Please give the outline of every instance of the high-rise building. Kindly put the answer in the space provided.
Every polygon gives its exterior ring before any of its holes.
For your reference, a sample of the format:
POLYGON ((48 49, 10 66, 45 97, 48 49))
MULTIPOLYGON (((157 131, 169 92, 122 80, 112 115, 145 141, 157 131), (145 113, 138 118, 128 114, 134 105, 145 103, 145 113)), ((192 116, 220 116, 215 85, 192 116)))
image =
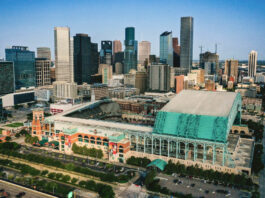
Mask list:
POLYGON ((86 83, 90 84, 91 82, 91 75, 93 75, 97 73, 98 67, 98 53, 97 44, 91 42, 91 38, 86 34, 76 34, 76 36, 74 36, 74 81, 78 84, 86 83))
POLYGON ((70 37, 70 76, 71 82, 74 82, 74 41, 73 37, 70 37))
POLYGON ((161 91, 166 92, 170 90, 170 74, 171 68, 169 65, 165 64, 154 64, 149 67, 148 66, 149 84, 149 89, 152 91, 161 91))
POLYGON ((11 46, 13 47, 9 49, 5 49, 6 56, 6 60, 14 63, 15 83, 15 89, 19 89, 23 87, 32 87, 36 86, 35 69, 35 53, 32 51, 28 51, 28 47, 20 46, 11 46))
POLYGON ((12 93, 15 91, 15 84, 14 71, 14 67, 13 62, 1 62, 0 60, 0 95, 2 95, 12 93))
POLYGON ((249 55, 248 64, 248 76, 251 77, 255 77, 256 75, 257 59, 257 52, 253 50, 252 50, 249 55))
POLYGON ((164 64, 169 64, 167 65, 173 66, 173 51, 172 36, 172 32, 164 31, 160 36, 160 62, 164 64))
POLYGON ((102 74, 102 84, 108 84, 110 79, 112 78, 112 66, 107 64, 100 64, 99 67, 99 72, 98 72, 101 76, 102 74))
POLYGON ((133 69, 137 70, 137 42, 135 39, 135 28, 133 27, 127 27, 125 30, 125 43, 124 60, 124 74, 129 73, 130 70, 133 69))
POLYGON ((173 39, 172 37, 173 51, 173 66, 176 67, 180 67, 180 46, 178 41, 178 37, 174 37, 173 39))
POLYGON ((57 81, 53 83, 53 96, 55 100, 70 99, 74 100, 74 99, 78 97, 77 94, 77 84, 73 82, 69 83, 68 83, 64 81, 57 81))
POLYGON ((112 41, 104 40, 105 41, 101 41, 100 59, 100 64, 106 64, 111 65, 112 63, 112 41))
POLYGON ((69 27, 55 27, 54 30, 55 51, 55 56, 56 76, 56 80, 58 81, 62 81, 71 82, 72 78, 71 70, 72 72, 70 61, 70 31, 69 27))
POLYGON ((145 92, 147 88, 147 84, 148 76, 146 72, 138 71, 135 74, 135 88, 139 89, 140 93, 144 93, 145 92))
POLYGON ((237 82, 238 74, 238 60, 235 60, 229 59, 225 61, 225 69, 224 74, 227 75, 228 79, 230 79, 232 77, 234 80, 234 82, 237 82))
POLYGON ((138 53, 139 65, 140 63, 143 67, 146 63, 146 66, 149 62, 149 58, 151 50, 151 43, 148 41, 141 41, 140 43, 139 41, 138 48, 138 53))
POLYGON ((120 40, 114 40, 113 43, 113 54, 120 52, 122 52, 122 44, 120 40))
POLYGON ((38 47, 37 50, 37 58, 45 58, 49 60, 51 60, 51 53, 50 48, 46 47, 38 47))
POLYGON ((181 23, 180 42, 181 49, 180 54, 180 66, 181 68, 185 68, 188 73, 190 71, 192 67, 193 51, 193 17, 181 17, 181 23))
POLYGON ((45 58, 36 58, 35 61, 36 79, 36 86, 41 86, 50 85, 51 83, 50 71, 51 61, 45 58))
POLYGON ((218 75, 219 67, 219 55, 215 53, 212 53, 208 51, 204 53, 201 53, 200 56, 200 68, 204 69, 206 75, 218 75))

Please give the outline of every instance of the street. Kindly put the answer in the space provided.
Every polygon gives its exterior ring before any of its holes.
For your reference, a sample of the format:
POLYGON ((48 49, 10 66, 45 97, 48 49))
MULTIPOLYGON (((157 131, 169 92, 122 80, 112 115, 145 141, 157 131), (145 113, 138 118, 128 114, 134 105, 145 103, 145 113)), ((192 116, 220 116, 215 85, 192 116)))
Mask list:
POLYGON ((24 194, 23 198, 55 198, 55 196, 50 195, 36 191, 31 189, 25 188, 21 186, 1 180, 0 181, 0 189, 4 189, 4 191, 10 193, 10 197, 13 198, 14 198, 21 192, 25 192, 25 196, 24 194))

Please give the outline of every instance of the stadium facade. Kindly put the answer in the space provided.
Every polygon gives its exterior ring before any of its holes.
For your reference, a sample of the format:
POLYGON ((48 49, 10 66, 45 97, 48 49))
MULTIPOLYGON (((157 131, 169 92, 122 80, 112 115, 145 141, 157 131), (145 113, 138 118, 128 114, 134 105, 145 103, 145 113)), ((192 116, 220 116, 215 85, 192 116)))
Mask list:
MULTIPOLYGON (((32 135, 37 136, 40 140, 50 142, 58 142, 58 146, 59 150, 69 154, 72 153, 72 146, 75 142, 79 146, 85 146, 89 148, 93 148, 102 149, 106 160, 124 163, 130 156, 141 157, 146 157, 152 160, 159 159, 166 161, 172 160, 175 163, 185 164, 187 166, 196 165, 204 169, 212 169, 218 171, 237 174, 245 173, 251 175, 251 163, 253 152, 253 140, 249 139, 241 138, 240 135, 231 133, 232 126, 238 126, 240 131, 241 113, 241 97, 239 93, 184 90, 174 97, 161 109, 157 113, 155 119, 154 126, 146 125, 144 120, 146 116, 142 116, 142 123, 132 124, 127 119, 126 112, 120 109, 120 104, 112 100, 107 99, 76 106, 72 109, 54 116, 44 118, 43 110, 38 109, 33 112, 32 135)), ((138 114, 138 120, 141 115, 138 114)), ((242 130, 247 127, 243 126, 242 130)))

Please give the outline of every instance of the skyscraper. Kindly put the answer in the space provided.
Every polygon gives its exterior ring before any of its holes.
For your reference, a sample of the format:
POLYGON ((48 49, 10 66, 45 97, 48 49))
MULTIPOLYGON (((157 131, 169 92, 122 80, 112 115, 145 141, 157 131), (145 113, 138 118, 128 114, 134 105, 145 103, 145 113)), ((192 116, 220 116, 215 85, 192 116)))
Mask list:
POLYGON ((101 41, 100 59, 100 63, 102 64, 106 64, 111 65, 112 63, 112 41, 104 40, 105 41, 101 41))
POLYGON ((19 89, 23 87, 27 87, 36 86, 35 69, 35 53, 32 51, 28 51, 28 47, 20 46, 12 46, 12 48, 10 49, 5 49, 6 56, 6 60, 14 63, 15 83, 15 89, 19 89))
POLYGON ((127 27, 125 30, 125 43, 124 60, 124 74, 129 73, 130 70, 133 69, 137 70, 137 42, 135 39, 135 31, 134 27, 127 27))
POLYGON ((173 53, 172 36, 172 32, 171 32, 165 31, 167 32, 163 32, 160 36, 160 62, 168 65, 173 66, 173 53))
POLYGON ((13 93, 15 89, 15 84, 14 71, 14 67, 13 62, 5 62, 7 61, 1 62, 0 60, 0 95, 8 94, 9 93, 13 93))
POLYGON ((86 83, 90 84, 91 82, 91 75, 93 75, 97 73, 98 65, 98 53, 97 44, 91 43, 91 38, 86 34, 76 34, 76 36, 74 36, 74 81, 78 84, 86 83))
POLYGON ((113 43, 113 54, 118 53, 116 52, 121 52, 122 50, 122 44, 120 40, 114 40, 113 43))
POLYGON ((255 77, 256 75, 257 59, 257 52, 253 50, 252 50, 249 55, 248 64, 248 76, 251 77, 255 77))
POLYGON ((37 58, 45 58, 49 60, 51 60, 51 53, 50 48, 46 47, 38 47, 37 50, 37 58))
POLYGON ((232 77, 234 80, 234 82, 237 82, 238 74, 238 60, 235 60, 229 59, 225 61, 225 69, 224 74, 227 75, 228 79, 230 79, 232 77))
POLYGON ((193 52, 193 17, 181 17, 181 23, 180 42, 181 49, 180 56, 180 67, 186 69, 187 72, 190 72, 192 66, 193 52))
POLYGON ((138 50, 138 54, 139 64, 144 65, 146 61, 147 64, 149 62, 149 58, 151 50, 151 43, 148 41, 141 41, 140 43, 139 41, 138 50))
POLYGON ((70 60, 69 58, 70 62, 70 78, 71 82, 74 82, 74 41, 73 37, 70 37, 70 60))
POLYGON ((180 67, 180 47, 178 39, 178 37, 174 37, 173 39, 172 37, 173 51, 173 66, 176 67, 180 67))
POLYGON ((55 51, 55 56, 56 76, 56 81, 62 81, 71 82, 71 70, 72 72, 70 61, 70 31, 69 27, 55 27, 54 30, 55 51))
POLYGON ((51 83, 50 73, 51 61, 45 58, 36 58, 35 61, 36 79, 36 86, 41 86, 50 85, 51 83))

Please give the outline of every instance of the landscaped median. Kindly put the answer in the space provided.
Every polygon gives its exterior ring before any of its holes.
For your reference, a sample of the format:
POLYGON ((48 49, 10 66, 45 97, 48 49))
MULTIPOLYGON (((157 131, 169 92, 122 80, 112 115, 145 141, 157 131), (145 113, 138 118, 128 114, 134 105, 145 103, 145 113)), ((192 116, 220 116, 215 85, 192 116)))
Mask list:
POLYGON ((34 177, 40 176, 50 178, 48 179, 59 181, 64 183, 73 185, 89 190, 96 192, 100 195, 100 197, 106 198, 110 198, 115 197, 115 195, 112 187, 113 185, 106 184, 102 182, 96 182, 92 180, 87 180, 87 177, 84 176, 79 174, 74 174, 71 172, 65 171, 58 168, 52 169, 54 168, 44 165, 44 166, 39 164, 31 163, 28 162, 24 160, 13 158, 15 157, 9 157, 4 155, 0 155, 1 158, 7 158, 5 159, 0 159, 0 165, 13 168, 20 171, 22 174, 26 175, 30 175, 34 177), (48 168, 52 172, 47 171, 48 168))

